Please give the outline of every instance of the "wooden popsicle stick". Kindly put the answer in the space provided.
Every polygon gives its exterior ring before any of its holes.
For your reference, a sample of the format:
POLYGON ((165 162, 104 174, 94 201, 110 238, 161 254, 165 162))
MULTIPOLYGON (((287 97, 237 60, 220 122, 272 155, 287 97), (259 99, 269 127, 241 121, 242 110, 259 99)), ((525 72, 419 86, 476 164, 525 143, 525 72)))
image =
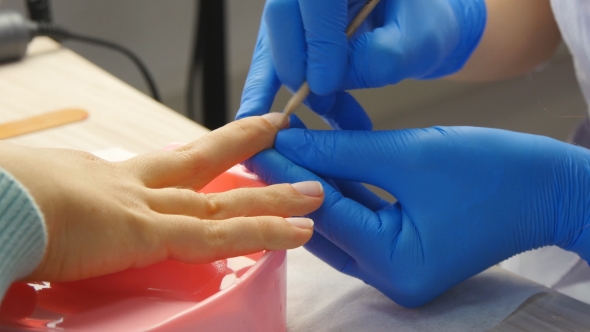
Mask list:
POLYGON ((79 121, 86 119, 89 115, 87 111, 80 109, 62 109, 64 110, 53 111, 15 121, 0 124, 0 139, 5 139, 42 130, 59 126, 79 121))

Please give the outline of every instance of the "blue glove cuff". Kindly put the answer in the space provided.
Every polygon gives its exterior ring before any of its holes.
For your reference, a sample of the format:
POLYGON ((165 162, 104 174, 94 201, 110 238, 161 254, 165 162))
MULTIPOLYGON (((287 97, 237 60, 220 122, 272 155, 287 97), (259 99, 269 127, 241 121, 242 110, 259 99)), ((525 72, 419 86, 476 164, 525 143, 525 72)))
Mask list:
POLYGON ((559 195, 559 200, 558 207, 560 223, 556 230, 555 239, 553 244, 559 246, 564 249, 577 253, 583 259, 590 262, 590 150, 582 147, 572 145, 570 151, 567 151, 570 158, 566 160, 570 169, 566 173, 555 172, 556 186, 562 189, 559 195), (565 178, 563 174, 570 175, 565 178))
POLYGON ((455 13, 461 33, 461 37, 457 46, 453 52, 444 60, 439 68, 432 73, 421 78, 424 79, 435 79, 452 74, 462 69, 465 64, 470 57, 480 42, 487 23, 487 12, 486 5, 484 0, 449 0, 450 5, 455 13))
MULTIPOLYGON (((583 222, 580 227, 574 229, 572 233, 567 239, 571 242, 566 245, 560 245, 563 249, 577 253, 580 257, 590 263, 590 233, 587 229, 590 225, 590 218, 584 217, 583 222)), ((575 225, 580 225, 579 223, 575 225)))

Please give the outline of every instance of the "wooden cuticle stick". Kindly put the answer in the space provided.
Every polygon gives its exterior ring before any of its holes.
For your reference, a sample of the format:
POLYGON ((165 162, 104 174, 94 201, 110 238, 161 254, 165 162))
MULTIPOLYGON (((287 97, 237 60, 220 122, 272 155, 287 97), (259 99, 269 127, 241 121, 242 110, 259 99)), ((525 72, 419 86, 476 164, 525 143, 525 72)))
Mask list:
MULTIPOLYGON (((283 115, 281 123, 285 123, 288 117, 292 114, 300 107, 311 92, 308 83, 304 82, 294 95, 290 99, 285 107, 283 111, 283 115)), ((380 0, 368 0, 366 3, 349 25, 346 31, 346 36, 350 39, 370 14, 377 5, 380 0)))

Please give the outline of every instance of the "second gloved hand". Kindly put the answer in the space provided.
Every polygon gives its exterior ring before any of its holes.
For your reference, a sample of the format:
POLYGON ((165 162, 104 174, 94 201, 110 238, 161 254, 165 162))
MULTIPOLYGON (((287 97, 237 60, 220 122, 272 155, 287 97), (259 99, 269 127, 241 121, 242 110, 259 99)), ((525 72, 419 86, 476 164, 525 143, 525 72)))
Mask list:
POLYGON ((348 129, 370 129, 370 121, 358 103, 343 90, 366 88, 374 88, 397 83, 406 78, 427 79, 449 75, 461 69, 478 44, 486 24, 486 8, 484 0, 382 0, 350 42, 345 34, 346 27, 367 0, 267 0, 253 61, 242 97, 242 105, 236 117, 240 118, 251 115, 260 115, 268 112, 279 87, 283 84, 292 91, 297 90, 306 79, 313 93, 306 104, 335 128, 348 129))
POLYGON ((407 78, 434 78, 452 74, 461 68, 478 44, 486 25, 486 8, 484 0, 382 0, 349 43, 345 34, 346 26, 365 4, 367 0, 268 0, 264 17, 268 30, 269 42, 278 76, 284 84, 300 84, 306 78, 313 93, 323 95, 341 89, 374 88, 396 83, 407 78))
POLYGON ((323 177, 334 179, 338 189, 324 182, 325 200, 321 208, 310 215, 315 220, 315 234, 305 247, 338 270, 358 278, 375 287, 401 305, 413 307, 425 304, 458 283, 515 254, 541 246, 555 245, 577 253, 587 261, 590 257, 590 151, 544 137, 500 130, 466 127, 438 127, 434 128, 377 132, 286 130, 278 134, 274 150, 264 151, 249 161, 247 166, 269 183, 319 180, 323 177), (399 201, 390 204, 346 181, 369 183, 390 192, 399 201))

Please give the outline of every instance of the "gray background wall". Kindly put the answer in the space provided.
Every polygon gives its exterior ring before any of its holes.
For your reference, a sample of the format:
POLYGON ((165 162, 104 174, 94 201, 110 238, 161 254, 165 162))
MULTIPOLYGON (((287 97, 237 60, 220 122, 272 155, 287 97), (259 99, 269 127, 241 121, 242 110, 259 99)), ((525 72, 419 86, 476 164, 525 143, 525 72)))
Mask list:
MULTIPOLYGON (((463 84, 447 82, 423 82, 409 81, 398 85, 376 90, 354 92, 373 119, 378 129, 440 125, 472 125, 504 128, 546 135, 565 140, 568 133, 585 113, 586 108, 576 83, 570 57, 563 47, 544 70, 513 80, 487 84, 463 84)), ((125 45, 138 53, 154 74, 166 105, 182 113, 184 109, 184 94, 195 13, 195 1, 183 0, 53 0, 54 21, 74 31, 105 38, 125 45)), ((231 117, 238 108, 240 96, 251 58, 264 0, 227 0, 230 97, 231 117)), ((140 90, 145 91, 145 86, 135 67, 125 58, 108 50, 71 42, 66 45, 140 90)), ((23 0, 0 0, 0 10, 11 8, 23 10, 23 0)), ((326 128, 311 112, 301 111, 301 116, 314 128, 326 128)), ((278 96, 275 108, 283 107, 289 95, 283 91, 278 96)))

